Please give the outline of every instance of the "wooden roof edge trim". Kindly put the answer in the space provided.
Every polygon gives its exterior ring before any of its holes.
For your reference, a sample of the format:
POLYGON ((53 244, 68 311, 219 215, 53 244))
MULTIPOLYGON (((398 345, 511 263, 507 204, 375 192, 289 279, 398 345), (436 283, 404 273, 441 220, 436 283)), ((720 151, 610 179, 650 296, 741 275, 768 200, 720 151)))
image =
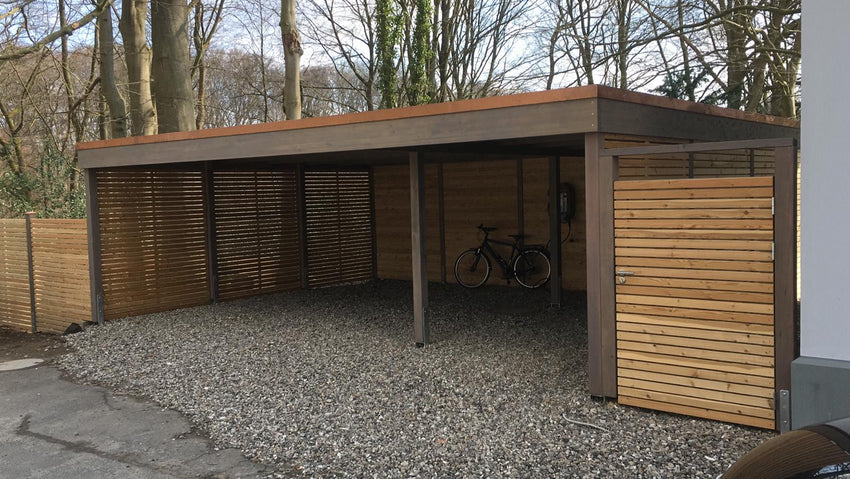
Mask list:
POLYGON ((748 121, 792 128, 801 128, 799 120, 750 112, 701 103, 692 102, 663 96, 631 91, 600 85, 598 89, 597 97, 607 99, 677 110, 748 121))
POLYGON ((590 85, 581 87, 463 100, 390 109, 366 111, 325 117, 317 117, 230 127, 215 128, 185 132, 179 132, 87 142, 77 144, 77 150, 83 150, 163 142, 252 134, 373 122, 487 110, 586 99, 597 98, 597 85, 590 85))
POLYGON ((798 120, 770 116, 649 94, 629 91, 600 85, 589 85, 579 87, 474 99, 354 113, 325 117, 318 117, 230 127, 216 128, 186 132, 179 132, 77 143, 77 151, 85 150, 165 142, 263 133, 393 120, 533 105, 586 99, 601 98, 696 113, 794 128, 801 127, 798 120))

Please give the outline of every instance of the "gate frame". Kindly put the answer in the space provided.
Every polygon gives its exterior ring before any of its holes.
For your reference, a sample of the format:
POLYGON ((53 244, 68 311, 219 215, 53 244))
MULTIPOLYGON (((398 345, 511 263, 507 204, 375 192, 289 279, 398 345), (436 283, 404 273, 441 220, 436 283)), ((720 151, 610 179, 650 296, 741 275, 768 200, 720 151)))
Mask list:
POLYGON ((613 189, 618 176, 619 157, 632 155, 687 154, 734 150, 773 149, 775 153, 774 194, 774 326, 775 356, 774 360, 776 429, 784 432, 790 430, 789 409, 783 403, 791 386, 790 370, 792 361, 799 355, 798 335, 795 326, 797 258, 797 185, 798 141, 793 138, 781 138, 617 148, 604 149, 604 134, 597 133, 586 135, 586 174, 587 242, 588 362, 589 391, 592 396, 607 398, 617 398, 615 263, 613 189))

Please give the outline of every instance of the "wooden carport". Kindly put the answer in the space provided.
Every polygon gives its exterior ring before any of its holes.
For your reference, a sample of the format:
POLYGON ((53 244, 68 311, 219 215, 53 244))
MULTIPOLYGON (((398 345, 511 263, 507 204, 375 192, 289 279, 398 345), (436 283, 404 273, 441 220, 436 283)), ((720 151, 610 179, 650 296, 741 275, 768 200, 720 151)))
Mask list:
MULTIPOLYGON (((328 268, 341 282, 380 277, 378 262, 383 245, 402 240, 376 231, 376 193, 385 188, 383 168, 408 168, 409 213, 410 277, 413 283, 415 344, 428 344, 427 280, 446 280, 445 265, 458 252, 446 248, 443 186, 444 170, 467 164, 493 165, 514 162, 516 191, 500 193, 515 197, 519 228, 531 225, 545 232, 549 245, 562 245, 558 202, 546 200, 548 192, 559 191, 565 158, 579 158, 577 182, 586 235, 579 246, 587 257, 570 265, 586 269, 587 281, 574 287, 587 290, 591 370, 608 368, 603 352, 596 348, 611 310, 604 302, 610 294, 609 221, 613 214, 611 181, 618 176, 608 148, 686 143, 799 137, 798 122, 598 86, 576 88, 257 125, 101 141, 78 145, 79 165, 86 170, 93 321, 222 299, 220 266, 223 224, 215 225, 218 218, 233 220, 227 238, 231 245, 251 240, 255 251, 275 250, 275 264, 265 267, 262 258, 249 261, 259 280, 250 282, 233 297, 311 286, 310 272, 328 268), (323 258, 321 251, 340 247, 340 237, 356 230, 358 247, 358 274, 340 277, 346 254, 323 258), (335 197, 331 210, 327 228, 310 226, 310 205, 329 197, 335 197), (438 275, 428 275, 428 236, 440 243, 438 275), (145 253, 151 257, 136 264, 149 272, 148 283, 134 283, 133 255, 145 253), (538 190, 537 206, 546 209, 544 226, 540 216, 529 217, 524 198, 538 190), (426 204, 437 203, 437 236, 426 232, 426 204), (165 256, 156 249, 176 236, 193 238, 165 256), (435 198, 426 196, 428 166, 437 164, 435 198), (175 287, 148 293, 141 284, 175 283, 175 287), (357 198, 357 214, 344 213, 346 198, 357 198), (318 247, 324 231, 338 239, 323 250, 318 247), (143 201, 149 201, 144 222, 135 219, 143 201), (253 228, 246 215, 267 230, 245 234, 253 228), (273 216, 259 209, 268 204, 277 205, 273 216), (163 230, 152 237, 145 236, 150 225, 163 230), (533 176, 525 159, 537 159, 533 176), (134 296, 134 307, 116 305, 134 296), (129 285, 110 289, 110 282, 129 285), (346 221, 360 222, 350 229, 346 221), (112 267, 120 258, 121 268, 112 267)), ((669 161, 645 157, 630 166, 620 162, 633 176, 658 178, 693 175, 693 159, 669 161)), ((563 267, 562 247, 550 248, 552 266, 551 303, 560 305, 563 267)), ((612 397, 610 378, 591 373, 591 394, 612 397)), ((715 170, 724 177, 738 173, 741 169, 726 161, 715 170)))

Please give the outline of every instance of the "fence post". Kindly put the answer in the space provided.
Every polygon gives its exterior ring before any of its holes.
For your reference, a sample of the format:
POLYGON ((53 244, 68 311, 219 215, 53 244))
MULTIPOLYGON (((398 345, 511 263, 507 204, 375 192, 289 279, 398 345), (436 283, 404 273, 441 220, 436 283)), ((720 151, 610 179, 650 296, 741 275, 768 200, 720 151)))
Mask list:
POLYGON ((25 214, 26 230, 27 253, 28 267, 28 272, 30 299, 31 333, 37 333, 36 303, 36 299, 34 275, 33 248, 32 235, 32 217, 37 214, 34 212, 28 212, 25 214))

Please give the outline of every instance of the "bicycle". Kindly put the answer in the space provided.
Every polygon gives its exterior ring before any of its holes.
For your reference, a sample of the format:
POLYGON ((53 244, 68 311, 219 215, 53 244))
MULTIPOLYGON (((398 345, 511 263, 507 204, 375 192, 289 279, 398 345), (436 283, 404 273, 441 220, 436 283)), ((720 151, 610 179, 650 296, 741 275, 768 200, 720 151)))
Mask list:
POLYGON ((486 283, 490 276, 492 268, 490 258, 496 261, 502 269, 504 277, 509 281, 512 275, 520 285, 531 289, 538 288, 550 280, 551 269, 547 251, 544 247, 535 245, 523 246, 521 242, 525 235, 508 235, 515 241, 511 242, 489 239, 489 233, 497 229, 493 227, 486 227, 481 224, 476 227, 484 233, 484 238, 480 246, 466 250, 459 255, 455 262, 454 273, 458 283, 467 288, 477 288, 486 283), (499 244, 512 247, 510 257, 506 259, 493 249, 491 243, 499 244))

